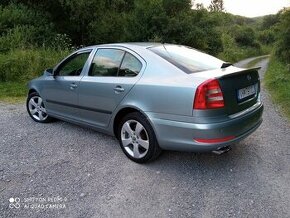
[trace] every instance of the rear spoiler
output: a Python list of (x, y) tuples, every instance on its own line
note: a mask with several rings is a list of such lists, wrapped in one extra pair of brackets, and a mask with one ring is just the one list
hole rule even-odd
[(239, 71), (232, 73), (224, 75), (220, 77), (219, 78), (219, 79), (224, 78), (225, 78), (235, 75), (243, 74), (251, 72), (260, 70), (262, 68), (260, 67), (256, 67), (254, 68), (242, 69)]

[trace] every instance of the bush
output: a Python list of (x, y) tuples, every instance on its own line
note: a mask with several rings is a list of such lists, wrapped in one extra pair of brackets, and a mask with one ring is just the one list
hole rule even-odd
[(274, 43), (276, 38), (275, 39), (275, 35), (274, 31), (269, 29), (270, 30), (264, 30), (260, 32), (259, 33), (258, 38), (260, 42), (266, 45), (272, 44)]
[(26, 82), (31, 79), (37, 76), (41, 75), (46, 68), (50, 68), (54, 66), (70, 52), (67, 50), (56, 50), (40, 48), (41, 49), (27, 49), (23, 50), (19, 49), (11, 50), (6, 53), (0, 53), (0, 81), (3, 82), (11, 81), (16, 82)]
[(284, 11), (281, 14), (281, 21), (279, 27), (279, 33), (276, 51), (276, 55), (283, 61), (286, 63), (290, 63), (290, 11), (289, 9)]
[(250, 27), (246, 27), (242, 26), (238, 28), (237, 28), (234, 36), (236, 43), (241, 46), (251, 46), (255, 45), (255, 34), (254, 30)]
[(230, 35), (226, 33), (224, 33), (223, 35), (222, 33), (223, 52), (219, 53), (218, 57), (222, 59), (223, 60), (228, 61), (233, 63), (240, 60), (250, 57), (261, 55), (264, 53), (262, 48), (261, 48), (260, 44), (255, 45), (257, 46), (245, 47), (246, 46), (241, 47), (237, 45), (234, 38)]
[(33, 31), (33, 27), (29, 26), (16, 26), (15, 28), (11, 29), (8, 30), (6, 34), (1, 37), (0, 38), (0, 51), (6, 51), (17, 48), (24, 48), (29, 46), (30, 44), (29, 42), (31, 38), (31, 34)]

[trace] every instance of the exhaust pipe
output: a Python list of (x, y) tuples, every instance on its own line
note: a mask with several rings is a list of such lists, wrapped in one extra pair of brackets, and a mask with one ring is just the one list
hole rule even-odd
[(222, 147), (216, 150), (215, 150), (211, 152), (217, 155), (220, 155), (227, 152), (231, 150), (231, 147), (229, 146), (224, 146), (226, 147)]

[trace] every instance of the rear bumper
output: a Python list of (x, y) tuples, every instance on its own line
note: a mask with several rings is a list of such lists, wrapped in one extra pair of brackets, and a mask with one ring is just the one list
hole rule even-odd
[[(182, 122), (174, 120), (161, 119), (156, 116), (152, 116), (151, 117), (149, 113), (148, 116), (155, 130), (156, 136), (158, 141), (161, 148), (167, 150), (190, 151), (202, 152), (203, 151), (211, 151), (237, 142), (243, 139), (252, 133), (260, 126), (262, 122), (263, 104), (261, 103), (258, 107), (253, 110), (238, 117), (230, 118), (226, 121), (220, 122), (201, 124)], [(216, 139), (229, 137), (230, 136), (234, 136), (234, 139), (229, 140), (224, 142), (214, 143), (203, 143), (195, 141), (195, 139)]]

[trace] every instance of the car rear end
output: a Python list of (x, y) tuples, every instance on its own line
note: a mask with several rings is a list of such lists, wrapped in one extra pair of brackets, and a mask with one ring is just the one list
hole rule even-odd
[[(192, 115), (188, 116), (170, 115), (170, 117), (163, 116), (162, 118), (158, 115), (153, 113), (149, 113), (150, 118), (154, 126), (160, 146), (164, 149), (194, 151), (207, 151), (216, 150), (226, 146), (231, 145), (243, 139), (252, 133), (259, 127), (262, 122), (263, 105), (260, 99), (260, 82), (258, 69), (243, 69), (230, 66), (223, 68), (221, 63), (214, 59), (216, 62), (214, 66), (205, 70), (198, 69), (197, 72), (192, 72), (192, 66), (187, 69), (186, 64), (181, 62), (182, 66), (178, 66), (180, 60), (172, 58), (175, 60), (169, 60), (170, 63), (175, 65), (188, 74), (187, 82), (191, 80), (193, 84), (192, 99)], [(200, 81), (201, 79), (204, 81), (198, 84), (194, 84), (195, 81)], [(158, 55), (168, 58), (159, 53)], [(167, 53), (169, 49), (165, 48)], [(177, 65), (174, 61), (178, 61)]]
[(257, 69), (243, 70), (239, 69), (235, 69), (235, 71), (207, 80), (198, 87), (195, 94), (195, 98), (193, 106), (193, 117), (196, 117), (198, 121), (206, 125), (206, 131), (196, 131), (193, 141), (201, 146), (212, 145), (217, 148), (231, 144), (244, 138), (250, 134), (258, 128), (262, 122), (263, 105), (260, 99), (260, 82)]

